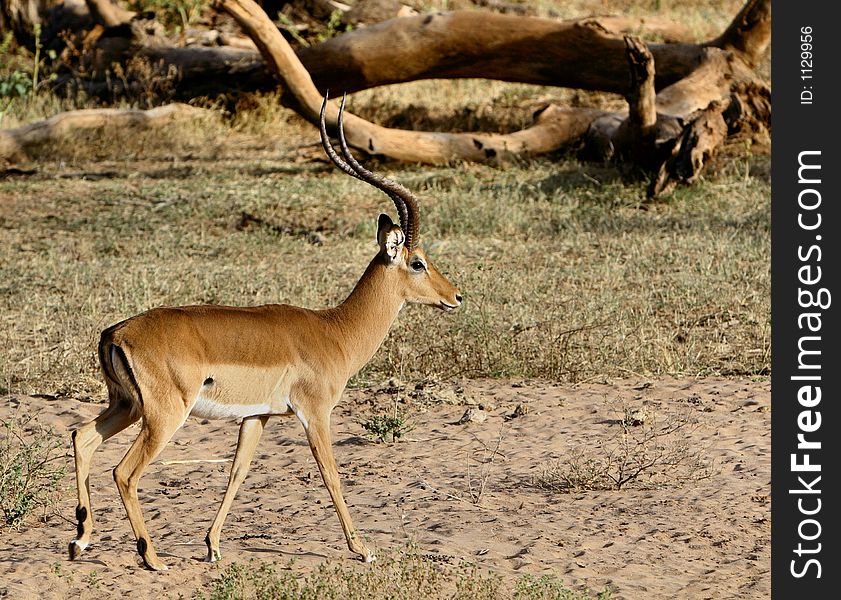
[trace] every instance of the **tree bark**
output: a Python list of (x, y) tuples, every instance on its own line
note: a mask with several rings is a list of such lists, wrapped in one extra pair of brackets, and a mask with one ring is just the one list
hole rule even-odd
[[(320, 90), (335, 89), (352, 92), (384, 85), (430, 78), (480, 78), (618, 93), (626, 92), (628, 77), (627, 63), (622, 35), (595, 18), (572, 21), (557, 21), (548, 19), (471, 11), (455, 11), (394, 19), (361, 29), (352, 31), (298, 51), (298, 55)], [(688, 75), (699, 61), (703, 47), (695, 44), (678, 43), (674, 44), (652, 44), (650, 48), (658, 65), (656, 87), (663, 88)]]
[[(480, 78), (619, 93), (624, 93), (627, 87), (627, 66), (623, 36), (624, 32), (646, 30), (650, 22), (655, 33), (667, 27), (656, 19), (621, 17), (595, 17), (569, 21), (465, 10), (442, 13), (431, 13), (393, 19), (343, 34), (312, 46), (299, 48), (296, 53), (321, 93), (329, 89), (353, 92), (380, 86), (429, 78)], [(101, 63), (124, 62), (129, 56), (145, 56), (151, 64), (176, 65), (182, 77), (174, 91), (174, 97), (185, 100), (205, 94), (212, 95), (244, 91), (267, 91), (276, 84), (258, 52), (238, 51), (223, 47), (183, 48), (159, 40), (153, 44), (142, 41), (100, 49)], [(689, 43), (651, 44), (651, 50), (658, 65), (656, 87), (660, 89), (684, 77), (698, 64), (703, 46)], [(100, 79), (87, 86), (84, 91), (96, 94), (102, 92), (104, 84)], [(99, 5), (108, 4), (108, 0), (86, 0)], [(134, 14), (123, 11), (123, 24)], [(110, 22), (98, 17), (95, 22), (107, 26)]]

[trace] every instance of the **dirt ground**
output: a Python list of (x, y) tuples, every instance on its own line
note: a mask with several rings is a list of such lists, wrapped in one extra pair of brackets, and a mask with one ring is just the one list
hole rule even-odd
[[(405, 408), (415, 428), (400, 442), (386, 445), (366, 439), (360, 418), (386, 409), (395, 397), (390, 389), (349, 390), (333, 417), (334, 444), (348, 502), (357, 527), (375, 548), (400, 548), (410, 541), (441, 560), (467, 560), (507, 577), (554, 572), (570, 587), (613, 588), (615, 598), (766, 598), (770, 596), (770, 383), (745, 380), (669, 379), (568, 385), (539, 382), (461, 381), (438, 389), (409, 400)], [(278, 417), (268, 425), (250, 473), (238, 495), (223, 531), (221, 564), (206, 564), (204, 537), (223, 494), (237, 433), (236, 424), (189, 419), (141, 480), (140, 498), (157, 551), (171, 569), (161, 574), (142, 569), (131, 532), (110, 473), (133, 439), (136, 426), (105, 443), (96, 454), (90, 479), (95, 522), (93, 543), (77, 562), (69, 562), (65, 551), (75, 532), (75, 494), (69, 490), (49, 520), (0, 537), (0, 598), (94, 597), (177, 598), (210, 583), (230, 562), (275, 561), (307, 571), (327, 559), (353, 561), (298, 422)], [(617, 440), (616, 408), (625, 405), (666, 415), (678, 411), (698, 419), (691, 444), (714, 464), (714, 476), (682, 486), (560, 493), (538, 488), (534, 482), (552, 462), (573, 452), (608, 448)], [(3, 418), (18, 404), (66, 434), (101, 411), (102, 405), (59, 399), (17, 397), (0, 408)], [(486, 419), (457, 424), (470, 404)]]

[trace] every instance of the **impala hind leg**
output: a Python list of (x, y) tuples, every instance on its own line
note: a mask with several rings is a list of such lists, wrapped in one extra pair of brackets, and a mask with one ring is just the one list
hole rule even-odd
[(325, 418), (314, 418), (304, 425), (310, 447), (330, 496), (339, 519), (350, 550), (359, 555), (364, 562), (372, 562), (375, 558), (374, 553), (367, 548), (359, 538), (341, 491), (341, 484), (331, 443), (329, 415)]
[(118, 397), (112, 397), (109, 405), (101, 414), (72, 433), (72, 442), (74, 450), (78, 503), (76, 508), (77, 530), (76, 538), (69, 543), (69, 555), (71, 560), (76, 559), (89, 544), (91, 538), (93, 522), (90, 498), (90, 483), (89, 478), (92, 456), (101, 443), (123, 430), (139, 418), (132, 410), (132, 406)]
[(241, 423), (236, 450), (232, 466), (228, 485), (221, 504), (205, 539), (208, 549), (207, 562), (213, 562), (217, 561), (222, 557), (219, 549), (221, 530), (235, 496), (249, 469), (251, 461), (268, 418), (264, 416), (245, 418)]
[(152, 570), (159, 571), (167, 569), (166, 565), (159, 559), (154, 549), (140, 508), (137, 490), (139, 481), (144, 471), (163, 449), (184, 420), (183, 406), (181, 410), (174, 409), (163, 413), (168, 415), (167, 419), (144, 416), (144, 422), (140, 433), (122, 460), (113, 471), (114, 479), (127, 513), (132, 529), (137, 541), (137, 549), (146, 566)]

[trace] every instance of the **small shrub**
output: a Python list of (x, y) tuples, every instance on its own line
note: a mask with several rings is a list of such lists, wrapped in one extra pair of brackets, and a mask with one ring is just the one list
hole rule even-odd
[(567, 588), (560, 579), (553, 575), (543, 575), (538, 577), (527, 574), (516, 581), (513, 596), (515, 600), (608, 600), (613, 596), (608, 588), (592, 596), (590, 590), (579, 592)]
[[(259, 599), (291, 598), (299, 597), (300, 587), (299, 582), (294, 572), (290, 570), (278, 572), (275, 564), (262, 563), (257, 566), (252, 562), (247, 565), (235, 563), (228, 567), (214, 583), (209, 596), (209, 600), (229, 600), (250, 598)], [(197, 593), (193, 598), (204, 597)]]
[(397, 413), (393, 415), (375, 415), (371, 416), (366, 420), (360, 422), (360, 425), (375, 438), (384, 443), (389, 443), (397, 441), (407, 433), (414, 429), (414, 424), (410, 423)]
[(318, 41), (321, 42), (336, 36), (346, 31), (352, 30), (352, 27), (343, 25), (342, 20), (342, 13), (340, 10), (336, 10), (331, 13), (323, 31), (318, 34)]
[(52, 429), (42, 425), (31, 416), (22, 417), (14, 416), (7, 420), (0, 420), (0, 510), (2, 517), (0, 528), (18, 528), (38, 509), (45, 510), (57, 501), (59, 494), (59, 485), (66, 472), (67, 452), (62, 449), (63, 442)]
[[(35, 49), (34, 53), (31, 57), (27, 51), (20, 49), (16, 52), (11, 52), (13, 37), (12, 32), (7, 32), (0, 42), (0, 63), (4, 66), (0, 67), (0, 124), (5, 115), (16, 101), (27, 102), (39, 90), (39, 84), (43, 83), (39, 78), (45, 66), (45, 60), (41, 54), (42, 46), (40, 37), (41, 27), (37, 23), (34, 27)], [(48, 54), (50, 61), (56, 58), (55, 51), (50, 50)], [(48, 81), (54, 79), (56, 74), (50, 74)]]
[(32, 92), (32, 78), (30, 74), (18, 70), (10, 73), (0, 78), (0, 97), (8, 101), (17, 98), (25, 98)]
[(654, 412), (644, 413), (623, 407), (621, 416), (612, 422), (618, 427), (616, 437), (613, 442), (594, 449), (590, 446), (574, 449), (567, 458), (552, 462), (535, 481), (538, 487), (558, 492), (586, 490), (619, 490), (630, 485), (641, 487), (674, 487), (713, 476), (713, 465), (702, 456), (702, 450), (693, 448), (688, 433), (698, 425), (688, 414), (668, 415), (660, 421)]

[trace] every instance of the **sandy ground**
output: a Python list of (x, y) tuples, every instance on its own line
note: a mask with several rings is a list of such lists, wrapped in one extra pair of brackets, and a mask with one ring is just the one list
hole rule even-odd
[[(770, 383), (741, 380), (668, 380), (559, 385), (543, 382), (467, 381), (425, 389), (403, 407), (416, 427), (400, 443), (380, 444), (367, 439), (359, 418), (386, 409), (395, 397), (390, 389), (350, 390), (333, 415), (334, 446), (345, 486), (345, 496), (360, 531), (378, 548), (398, 548), (413, 540), (424, 553), (469, 560), (512, 579), (523, 574), (556, 573), (569, 587), (614, 588), (614, 598), (769, 598), (770, 590)], [(74, 535), (75, 492), (69, 490), (53, 515), (43, 522), (0, 536), (0, 598), (93, 597), (160, 598), (186, 596), (212, 581), (232, 561), (296, 561), (295, 568), (310, 569), (326, 559), (353, 561), (298, 422), (280, 417), (269, 422), (251, 471), (237, 497), (223, 532), (221, 564), (206, 564), (204, 538), (226, 484), (230, 462), (199, 462), (231, 458), (238, 430), (234, 423), (202, 422), (191, 417), (141, 480), (140, 496), (151, 535), (170, 571), (156, 574), (143, 569), (110, 472), (133, 440), (136, 426), (105, 443), (95, 455), (91, 478), (95, 523), (93, 544), (76, 563), (68, 560), (65, 548)], [(698, 428), (684, 434), (716, 466), (713, 477), (682, 486), (562, 493), (543, 490), (533, 484), (548, 465), (577, 449), (596, 453), (615, 444), (620, 427), (614, 422), (622, 403), (661, 415), (682, 412), (698, 419)], [(18, 397), (0, 407), (4, 419), (18, 403), (66, 433), (98, 414), (103, 405), (66, 400)], [(455, 425), (471, 402), (486, 419)]]

